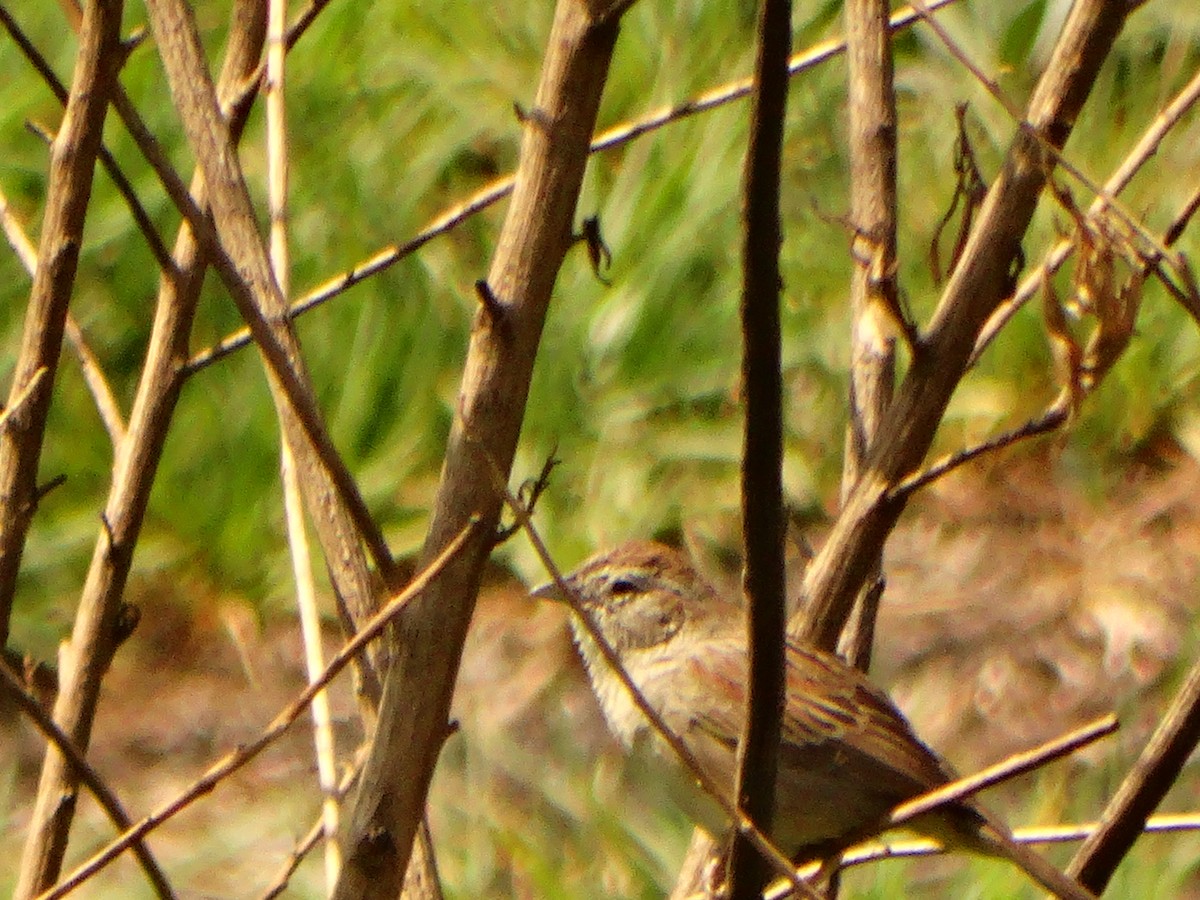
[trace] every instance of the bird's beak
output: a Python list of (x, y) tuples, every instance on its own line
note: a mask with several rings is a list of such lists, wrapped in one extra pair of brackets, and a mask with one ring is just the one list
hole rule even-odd
[(534, 598), (548, 600), (558, 602), (565, 602), (566, 598), (558, 585), (553, 581), (549, 581), (538, 586), (530, 591), (530, 596)]

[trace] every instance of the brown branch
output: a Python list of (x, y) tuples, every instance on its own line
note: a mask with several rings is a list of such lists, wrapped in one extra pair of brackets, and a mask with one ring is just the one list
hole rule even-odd
[[(338, 593), (348, 605), (352, 620), (361, 621), (374, 610), (381, 587), (369, 571), (356, 533), (363, 530), (367, 544), (373, 549), (380, 571), (388, 575), (390, 559), (383, 559), (386, 548), (348, 473), (337, 474), (343, 468), (331, 444), (318, 439), (316, 452), (334, 473), (334, 486), (323, 485), (320, 471), (303, 483), (313, 494), (310, 505), (315, 507), (314, 518)], [(177, 254), (191, 257), (192, 270), (179, 276), (187, 286), (181, 289), (181, 296), (199, 289), (198, 280), (209, 261), (183, 243), (198, 240), (244, 311), (254, 306), (246, 286), (240, 282), (236, 267), (219, 246), (200, 199), (194, 198), (118, 83), (113, 102), (118, 115), (190, 227), (191, 233), (177, 245)], [(265, 72), (261, 66), (248, 78), (241, 78), (241, 90), (225, 107), (229, 115), (231, 133), (238, 136)], [(288, 31), (287, 45), (291, 47), (326, 4), (323, 0), (314, 0)], [(359, 693), (368, 705), (378, 694), (375, 675), (363, 668), (358, 677)], [(284, 391), (303, 393), (285, 373), (282, 380)], [(301, 450), (306, 471), (320, 469), (307, 452)], [(247, 4), (244, 15), (255, 14), (261, 4)], [(339, 492), (349, 499), (343, 504), (331, 499)], [(282, 362), (267, 349), (268, 361)], [(309, 419), (301, 417), (301, 426), (309, 428)], [(241, 6), (235, 6), (234, 14), (242, 14)]]
[[(65, 335), (77, 358), (87, 386), (115, 450), (124, 438), (126, 429), (124, 418), (101, 365), (88, 343), (78, 323), (68, 309), (64, 325)], [(0, 225), (23, 267), (32, 279), (36, 271), (37, 252), (21, 224), (12, 213), (4, 194), (0, 191)]]
[[(912, 347), (918, 339), (901, 306), (897, 278), (897, 119), (893, 81), (893, 66), (886, 0), (855, 0), (846, 5), (845, 18), (848, 49), (850, 185), (851, 253), (851, 304), (853, 319), (851, 338), (850, 405), (842, 479), (843, 499), (855, 484), (894, 392), (897, 333)], [(882, 592), (882, 559), (876, 557), (855, 602), (853, 614), (840, 638), (840, 655), (865, 672), (870, 666), (876, 611)]]
[[(280, 867), (277, 873), (260, 896), (260, 900), (272, 900), (285, 891), (292, 876), (306, 857), (317, 845), (325, 834), (325, 820), (323, 811), (316, 819), (304, 837), (300, 839), (286, 861)], [(361, 762), (356, 762), (345, 774), (335, 789), (333, 799), (337, 802), (341, 801), (355, 785), (361, 773)]]
[(915, 348), (912, 364), (881, 424), (880, 433), (860, 477), (822, 549), (805, 572), (804, 591), (809, 603), (789, 626), (796, 641), (833, 649), (858, 593), (904, 505), (904, 499), (890, 497), (893, 486), (918, 467), (927, 452), (950, 397), (961, 378), (981, 327), (1007, 293), (1010, 271), (1048, 175), (1050, 162), (1044, 146), (1062, 147), (1129, 10), (1124, 0), (1081, 0), (1074, 5), (1047, 68), (1031, 98), (1026, 118), (1029, 128), (1018, 129), (1001, 172), (989, 192), (961, 258), (950, 279), (924, 340)]
[(1194, 666), (1139, 758), (1104, 811), (1098, 828), (1077, 852), (1066, 870), (1083, 884), (1098, 894), (1106, 888), (1115, 870), (1144, 830), (1147, 819), (1179, 777), (1184, 765), (1200, 741), (1200, 662)]
[(1029, 750), (1012, 754), (1005, 759), (970, 776), (958, 779), (897, 806), (886, 819), (886, 828), (898, 827), (947, 804), (957, 802), (1016, 777), (1029, 773), (1053, 761), (1080, 750), (1096, 740), (1113, 734), (1119, 728), (1116, 716), (1109, 714)]
[[(1114, 732), (1118, 728), (1115, 716), (1108, 715), (1029, 751), (1013, 754), (1005, 760), (974, 775), (956, 780), (899, 805), (873, 831), (878, 832), (906, 824), (950, 803), (960, 802), (982, 790), (1038, 768), (1055, 759), (1060, 758)], [(978, 832), (984, 848), (1000, 853), (1034, 880), (1057, 896), (1075, 898), (1092, 897), (1091, 893), (1025, 845), (1014, 840), (1008, 829), (976, 804), (968, 804), (984, 820)]]
[(152, 26), (167, 72), (169, 83), (191, 145), (208, 185), (219, 243), (212, 240), (210, 228), (186, 196), (178, 200), (188, 207), (189, 225), (200, 234), (242, 316), (250, 326), (267, 365), (273, 399), (297, 455), (309, 508), (318, 510), (333, 502), (343, 506), (386, 583), (391, 581), (395, 568), (387, 545), (354, 480), (329, 437), (302, 358), (300, 346), (287, 315), (287, 306), (271, 273), (246, 186), (225, 119), (221, 115), (190, 8), (180, 0), (156, 0), (149, 5)]
[[(166, 427), (174, 408), (174, 392), (178, 390), (194, 309), (207, 267), (212, 262), (242, 310), (253, 309), (254, 300), (229, 256), (224, 252), (210, 222), (207, 208), (208, 186), (198, 171), (189, 190), (119, 85), (113, 105), (126, 128), (186, 221), (176, 241), (175, 260), (178, 277), (162, 279), (148, 364), (159, 373), (142, 384), (171, 384), (170, 391), (147, 391), (144, 410), (149, 436)], [(355, 520), (348, 507), (356, 507), (362, 522), (366, 506), (338, 502), (339, 487), (326, 483), (319, 463), (302, 443), (299, 449), (303, 469), (316, 475), (302, 479), (304, 489), (313, 493), (309, 505), (339, 602), (347, 610), (343, 620), (356, 627), (377, 611), (381, 591), (380, 576), (370, 571)], [(265, 69), (252, 67), (261, 48), (265, 17), (265, 0), (234, 4), (231, 34), (256, 34), (252, 60), (232, 66), (238, 54), (229, 53), (220, 81), (222, 117), (228, 121), (231, 141), (238, 142)], [(356, 690), (367, 729), (371, 728), (380, 690), (373, 664), (364, 658), (356, 664)], [(288, 31), (288, 47), (292, 46), (326, 4), (323, 0), (314, 0)], [(131, 471), (158, 464), (153, 441), (147, 440), (129, 449), (140, 461), (129, 465)], [(341, 477), (342, 488), (353, 497), (358, 493), (347, 473)], [(332, 457), (337, 468), (336, 452), (326, 442), (317, 454)], [(378, 552), (383, 549), (381, 535), (368, 539)], [(283, 387), (299, 390), (284, 374)], [(267, 358), (281, 364), (271, 347)], [(135, 417), (141, 401), (135, 400)]]
[[(946, 847), (933, 839), (914, 839), (893, 842), (873, 841), (862, 844), (846, 852), (841, 859), (841, 869), (889, 859), (921, 857), (942, 854)], [(1030, 845), (1067, 843), (1085, 840), (1097, 830), (1099, 822), (1049, 826), (1024, 826), (1011, 831), (1014, 841)], [(1200, 831), (1200, 813), (1154, 815), (1147, 820), (1143, 833), (1149, 835)], [(780, 900), (785, 894), (773, 890), (765, 896), (770, 900)]]
[[(61, 127), (52, 147), (49, 186), (37, 263), (9, 403), (20, 395), (35, 376), (41, 380), (19, 416), (12, 417), (0, 436), (0, 596), (0, 646), (6, 644), (16, 579), (25, 540), (38, 497), (37, 471), (70, 297), (73, 289), (94, 170), (108, 104), (121, 57), (119, 34), (122, 0), (99, 0), (88, 7), (79, 41), (74, 78)], [(54, 880), (66, 848), (66, 828), (52, 824), (52, 820), (70, 822), (77, 794), (70, 790), (51, 797), (40, 790), (22, 857), (15, 896), (24, 899)], [(48, 748), (42, 784), (54, 760), (63, 760), (58, 751)]]
[(902, 480), (891, 491), (892, 499), (906, 497), (937, 479), (984, 454), (1004, 448), (1031, 437), (1048, 433), (1063, 425), (1069, 418), (1066, 404), (1059, 402), (1040, 416), (1015, 429), (1000, 434), (988, 440), (948, 455)]
[[(99, 149), (107, 103), (117, 72), (121, 0), (105, 0), (90, 7), (79, 45), (74, 80), (60, 132), (52, 147), (49, 183), (36, 271), (25, 318), (24, 332), (7, 405), (20, 395), (38, 370), (45, 369), (47, 376), (30, 398), (22, 416), (11, 418), (0, 437), (0, 610), (0, 647), (7, 642), (14, 590), (24, 544), (36, 504), (37, 474), (54, 379), (61, 351), (64, 323), (74, 283), (95, 160)], [(32, 883), (23, 879), (19, 884), (27, 891)]]
[[(187, 343), (204, 268), (190, 230), (183, 228), (176, 243), (176, 260), (161, 278), (149, 348), (135, 398), (126, 439), (117, 449), (113, 477), (103, 514), (103, 528), (99, 531), (65, 655), (71, 663), (63, 668), (63, 683), (55, 705), (55, 718), (79, 748), (88, 747), (102, 679), (110, 660), (124, 591), (158, 465), (182, 382), (178, 373), (187, 353)], [(48, 753), (44, 764), (28, 841), (52, 847), (66, 840), (73, 812), (60, 806), (58, 797), (73, 794), (76, 774), (58, 754)], [(256, 25), (253, 4), (237, 4), (230, 32), (231, 43), (222, 80), (228, 90), (237, 84), (257, 57), (262, 45), (261, 7)], [(61, 865), (61, 853), (51, 875), (40, 886), (52, 883)]]
[[(479, 190), (469, 198), (438, 215), (420, 232), (408, 241), (384, 247), (352, 268), (315, 287), (291, 305), (288, 315), (295, 317), (307, 312), (338, 296), (366, 279), (384, 271), (437, 237), (447, 233), (474, 215), (511, 194), (515, 178), (510, 174), (497, 179)], [(743, 78), (707, 91), (689, 100), (653, 111), (638, 119), (613, 126), (595, 137), (588, 148), (590, 154), (620, 147), (643, 135), (676, 121), (712, 110), (749, 96), (752, 89), (752, 78)], [(189, 375), (248, 345), (252, 340), (249, 329), (243, 328), (228, 335), (217, 343), (196, 353), (188, 363)], [(809, 70), (843, 53), (847, 47), (842, 40), (826, 40), (790, 57), (788, 71), (793, 76)], [(889, 22), (890, 30), (899, 31), (909, 27), (920, 18), (910, 7), (896, 12)], [(932, 12), (959, 0), (938, 0), (927, 6)]]
[[(1035, 140), (1042, 139), (1023, 119), (1017, 106), (1003, 92), (996, 81), (984, 73), (940, 24), (929, 13), (929, 9), (919, 2), (914, 0), (913, 6), (945, 47), (1002, 107), (1019, 127)], [(1165, 256), (1164, 248), (1158, 244), (1156, 237), (1145, 229), (1142, 223), (1068, 158), (1062, 153), (1062, 146), (1043, 140), (1043, 148), (1053, 164), (1059, 166), (1092, 193), (1101, 198), (1130, 233), (1138, 235), (1161, 256)], [(1141, 3), (1129, 0), (1121, 14), (1126, 16)]]
[(80, 326), (73, 315), (69, 311), (64, 324), (66, 338), (77, 359), (86, 384), (114, 450), (118, 449), (124, 440), (127, 432), (125, 420), (107, 377), (98, 358), (92, 350)]
[[(786, 117), (791, 0), (762, 0), (757, 27), (755, 77), (745, 169), (741, 317), (743, 343), (742, 366), (745, 406), (741, 491), (744, 555), (743, 588), (747, 603), (748, 675), (745, 719), (738, 747), (734, 797), (739, 807), (765, 834), (772, 831), (783, 712), (786, 696), (784, 544), (785, 534), (782, 476), (783, 451), (782, 358), (779, 303), (782, 283), (779, 256), (782, 244), (780, 197), (783, 134)], [(729, 873), (730, 896), (736, 900), (757, 900), (771, 875), (771, 865), (749, 838), (738, 832), (731, 851)]]
[(343, 832), (344, 865), (334, 898), (396, 897), (423, 809), (440, 739), (445, 730), (450, 699), (462, 647), (501, 508), (486, 461), (491, 461), (507, 476), (513, 460), (537, 348), (554, 281), (568, 247), (589, 144), (617, 32), (615, 21), (598, 25), (584, 0), (559, 0), (535, 104), (538, 115), (525, 123), (520, 164), (509, 209), (486, 280), (504, 314), (500, 322), (482, 306), (476, 312), (459, 397), (422, 558), (426, 559), (470, 516), (479, 515), (483, 526), (460, 557), (397, 624), (378, 726), (361, 785)]
[(326, 688), (333, 679), (395, 620), (413, 598), (423, 593), (440, 572), (456, 558), (466, 545), (471, 534), (480, 530), (478, 520), (472, 519), (445, 545), (443, 549), (400, 593), (395, 596), (351, 638), (330, 661), (321, 676), (305, 687), (271, 722), (260, 736), (248, 744), (240, 746), (215, 763), (196, 781), (173, 799), (162, 805), (78, 867), (53, 888), (40, 895), (38, 900), (51, 900), (64, 896), (111, 863), (136, 841), (185, 809), (198, 798), (212, 791), (225, 779), (249, 763), (287, 731), (306, 711), (315, 695)]
[[(285, 0), (269, 0), (268, 9), (266, 100), (268, 206), (270, 213), (270, 261), (272, 273), (285, 301), (290, 291), (288, 168), (288, 138), (285, 93), (286, 79)], [(320, 618), (313, 575), (313, 562), (304, 519), (303, 495), (292, 446), (283, 421), (280, 425), (280, 469), (288, 545), (292, 561), (297, 610), (308, 678), (316, 678), (324, 667)], [(327, 893), (332, 891), (340, 868), (340, 856), (336, 838), (339, 814), (335, 739), (328, 695), (322, 691), (314, 696), (310, 709), (318, 786), (322, 795), (325, 876)]]
[[(130, 828), (131, 821), (120, 800), (99, 774), (87, 761), (84, 755), (67, 734), (60, 729), (46, 712), (41, 703), (26, 690), (21, 679), (0, 656), (0, 677), (9, 694), (47, 739), (67, 760), (77, 774), (81, 782), (91, 791), (101, 808), (120, 832)], [(131, 848), (158, 897), (169, 898), (175, 896), (168, 879), (144, 841), (139, 839)]]

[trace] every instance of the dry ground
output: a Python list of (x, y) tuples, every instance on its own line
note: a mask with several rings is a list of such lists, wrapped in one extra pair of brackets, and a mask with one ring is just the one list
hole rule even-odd
[[(1072, 776), (1119, 771), (1110, 761), (1135, 753), (1159, 715), (1180, 672), (1196, 658), (1196, 590), (1200, 568), (1200, 467), (1180, 454), (1134, 465), (1088, 497), (1049, 455), (959, 474), (926, 491), (907, 514), (888, 549), (889, 586), (880, 623), (876, 678), (887, 685), (927, 740), (966, 770), (1112, 709), (1122, 714), (1122, 732), (1070, 764)], [(142, 624), (121, 654), (106, 685), (91, 758), (137, 815), (184, 787), (223, 751), (254, 736), (302, 684), (301, 654), (295, 628), (288, 622), (261, 623), (243, 602), (211, 595), (205, 613), (186, 615), (204, 584), (161, 585), (141, 590)], [(517, 583), (498, 572), (482, 597), (464, 660), (456, 711), (461, 730), (445, 751), (458, 775), (435, 784), (434, 828), (445, 834), (463, 823), (462, 806), (510, 812), (516, 827), (536, 827), (545, 805), (526, 801), (532, 793), (553, 792), (562, 769), (539, 767), (538, 759), (560, 751), (564, 733), (581, 759), (600, 759), (592, 791), (626, 789), (602, 772), (622, 759), (605, 733), (569, 643), (561, 609), (530, 603)], [(155, 835), (153, 847), (189, 896), (256, 896), (315, 816), (310, 739), (302, 722), (282, 744)], [(0, 794), (9, 809), (0, 858), (16, 860), (36, 776), (40, 743), (31, 728), (4, 710), (0, 725), (7, 749), (0, 758)], [(139, 881), (131, 862), (122, 861), (105, 882), (79, 896), (115, 896)], [(357, 740), (347, 689), (341, 684), (335, 698), (342, 748)], [(80, 842), (95, 846), (112, 833), (90, 804), (85, 804)], [(515, 880), (492, 889), (534, 896), (537, 890)], [(496, 754), (508, 754), (504, 772), (488, 773)], [(320, 866), (309, 865), (303, 882), (319, 885)], [(449, 863), (446, 875), (461, 875), (461, 866)], [(520, 862), (497, 858), (497, 870)], [(192, 603), (173, 603), (172, 596), (192, 596)]]

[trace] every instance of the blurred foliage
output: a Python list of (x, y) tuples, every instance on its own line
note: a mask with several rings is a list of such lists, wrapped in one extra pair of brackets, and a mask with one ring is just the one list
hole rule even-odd
[[(614, 257), (611, 288), (597, 282), (580, 247), (567, 256), (545, 330), (514, 478), (535, 474), (552, 450), (564, 461), (537, 513), (543, 532), (566, 563), (619, 538), (675, 530), (696, 516), (735, 515), (741, 431), (738, 402), (739, 187), (747, 105), (743, 102), (685, 120), (592, 159), (578, 215), (597, 214)], [(532, 101), (551, 14), (546, 4), (469, 5), (430, 0), (417, 4), (331, 4), (288, 58), (293, 282), (298, 294), (400, 240), (516, 164), (520, 129), (512, 105)], [(504, 211), (501, 203), (301, 320), (299, 329), (334, 435), (399, 555), (419, 547), (449, 425), (474, 304), (473, 281), (485, 274)], [(134, 583), (181, 571), (194, 572), (269, 609), (283, 608), (290, 593), (278, 484), (276, 423), (254, 351), (242, 351), (195, 376), (185, 387), (160, 470), (135, 564)], [(844, 60), (836, 59), (793, 80), (784, 172), (788, 501), (799, 510), (819, 513), (835, 504), (844, 422), (848, 330)], [(927, 321), (938, 296), (926, 262), (930, 238), (951, 197), (955, 104), (969, 102), (969, 132), (986, 178), (994, 176), (1015, 125), (926, 29), (915, 29), (896, 40), (901, 150), (901, 285), (917, 321)], [(68, 476), (45, 500), (28, 542), (14, 627), (15, 643), (47, 656), (67, 628), (95, 538), (111, 469), (111, 449), (72, 358), (60, 368), (41, 477)], [(1075, 423), (1065, 454), (1082, 479), (1098, 479), (1145, 443), (1166, 433), (1191, 449), (1200, 345), (1195, 326), (1158, 286), (1150, 284), (1131, 349)], [(754, 4), (636, 3), (624, 21), (599, 120), (603, 128), (750, 72)], [(1159, 2), (1134, 14), (1066, 149), (1077, 166), (1101, 182), (1200, 62), (1200, 4)], [(153, 260), (106, 175), (97, 176), (73, 308), (126, 410), (135, 391), (156, 292)], [(1056, 394), (1037, 305), (1020, 313), (956, 396), (939, 437), (939, 450), (956, 448), (1036, 415)], [(938, 16), (974, 61), (1020, 105), (1029, 96), (1069, 4), (962, 4)], [(0, 185), (35, 241), (45, 190), (46, 148), (23, 127), (26, 119), (56, 125), (61, 111), (7, 37), (0, 40)], [(1121, 200), (1156, 233), (1173, 217), (1200, 172), (1200, 118), (1194, 112), (1173, 132)], [(192, 165), (150, 46), (133, 53), (121, 81), (182, 172)], [(29, 282), (13, 255), (0, 255), (0, 379), (7, 383), (21, 331)], [(179, 219), (113, 115), (106, 138), (163, 234), (173, 235)], [(12, 12), (65, 80), (74, 50), (55, 5), (22, 3)], [(219, 283), (209, 278), (192, 343), (200, 349), (241, 324)], [(841, 3), (797, 3), (795, 49), (839, 33)], [(1032, 266), (1069, 220), (1044, 202), (1023, 247)], [(256, 198), (264, 194), (262, 111), (255, 111), (241, 155)], [(651, 894), (670, 868), (646, 849), (629, 895)], [(228, 2), (199, 8), (210, 53), (221, 47)], [(501, 548), (525, 577), (541, 574), (523, 539)], [(470, 855), (458, 864), (465, 896), (490, 886)], [(519, 823), (500, 824), (513, 854), (531, 852)], [(1193, 227), (1180, 244), (1192, 257), (1200, 244)], [(144, 23), (144, 9), (127, 10), (127, 29)], [(553, 897), (554, 871), (537, 885)], [(563, 812), (572, 824), (595, 810)]]
[[(743, 102), (689, 119), (593, 159), (580, 203), (580, 216), (597, 213), (614, 258), (611, 288), (596, 281), (581, 249), (570, 254), (559, 279), (529, 405), (515, 477), (533, 475), (554, 447), (563, 462), (538, 517), (554, 548), (568, 559), (625, 536), (674, 530), (696, 515), (732, 514), (737, 509), (739, 180), (746, 106)], [(301, 292), (399, 240), (516, 163), (519, 131), (511, 106), (532, 96), (550, 17), (538, 7), (470, 10), (434, 2), (410, 8), (331, 6), (289, 57), (294, 283)], [(399, 554), (419, 547), (451, 412), (474, 301), (471, 285), (486, 269), (504, 209), (495, 207), (300, 321), (300, 332), (334, 433)], [(847, 361), (844, 60), (838, 59), (795, 79), (784, 177), (788, 499), (800, 511), (829, 508), (839, 472)], [(186, 387), (162, 465), (138, 561), (139, 571), (199, 565), (233, 589), (267, 602), (288, 593), (280, 526), (274, 418), (255, 354), (245, 350), (197, 375)], [(897, 88), (901, 107), (902, 292), (919, 321), (928, 318), (937, 295), (926, 262), (930, 238), (952, 195), (953, 106), (966, 100), (970, 136), (987, 178), (993, 176), (1014, 126), (1007, 116), (924, 29), (897, 40)], [(48, 497), (27, 551), (19, 632), (44, 645), (56, 616), (44, 604), (74, 590), (88, 559), (108, 478), (111, 451), (72, 361), (60, 375), (43, 474), (67, 474), (67, 484)], [(605, 127), (748, 72), (752, 57), (752, 13), (692, 3), (635, 6), (622, 31), (600, 118)], [(1176, 421), (1189, 419), (1198, 348), (1195, 329), (1157, 287), (1151, 287), (1132, 349), (1078, 422), (1071, 442), (1095, 473)], [(1196, 63), (1200, 12), (1153, 6), (1135, 15), (1068, 147), (1075, 163), (1102, 180)], [(155, 292), (151, 257), (106, 177), (98, 177), (74, 309), (127, 407), (135, 389)], [(1024, 310), (957, 395), (941, 435), (944, 450), (1034, 415), (1055, 393), (1038, 312)], [(1063, 14), (1062, 4), (966, 5), (939, 14), (961, 45), (1018, 103), (1028, 95)], [(54, 124), (59, 110), (9, 44), (0, 61), (0, 181), (34, 234), (44, 188), (45, 148), (21, 126), (27, 118)], [(1174, 213), (1198, 161), (1194, 115), (1173, 134), (1123, 199), (1156, 230)], [(122, 82), (181, 169), (189, 165), (154, 54), (134, 53)], [(120, 125), (109, 117), (108, 140), (165, 235), (178, 220)], [(11, 255), (0, 258), (0, 340), (15, 353), (28, 284)], [(222, 289), (210, 278), (195, 329), (194, 347), (206, 346), (240, 324)], [(54, 10), (24, 8), (17, 17), (63, 73), (71, 57)], [(797, 49), (839, 32), (839, 4), (800, 4), (795, 17)], [(1031, 265), (1066, 221), (1045, 203), (1024, 248)], [(255, 114), (242, 153), (253, 191), (263, 193), (262, 123)], [(223, 40), (223, 11), (209, 5), (201, 18), (213, 52)], [(502, 549), (533, 578), (538, 568), (523, 541)]]

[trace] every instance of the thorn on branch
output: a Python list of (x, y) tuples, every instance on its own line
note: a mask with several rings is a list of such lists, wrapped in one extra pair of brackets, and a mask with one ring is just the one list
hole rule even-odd
[(112, 646), (114, 653), (134, 632), (141, 619), (140, 607), (127, 602), (122, 602), (119, 606), (113, 628), (113, 641)]
[(0, 405), (0, 432), (9, 427), (23, 427), (23, 421), (20, 417), (27, 404), (41, 385), (42, 381), (48, 374), (48, 368), (41, 365), (34, 373), (9, 406)]
[(509, 326), (508, 307), (492, 290), (485, 279), (480, 279), (475, 282), (475, 290), (492, 327), (505, 332)]
[[(923, 346), (923, 339), (903, 298), (903, 294), (896, 278), (898, 263), (894, 260), (885, 270), (880, 261), (879, 244), (875, 236), (857, 225), (846, 215), (837, 215), (824, 211), (814, 200), (811, 204), (814, 213), (821, 221), (841, 228), (850, 235), (852, 262), (865, 268), (868, 272), (871, 286), (870, 301), (882, 314), (880, 321), (888, 324), (892, 336), (901, 336), (915, 357)], [(854, 242), (860, 239), (876, 249), (868, 255), (861, 252)]]
[(611, 286), (611, 281), (602, 274), (602, 269), (610, 269), (612, 264), (612, 253), (604, 241), (601, 233), (599, 215), (594, 215), (583, 219), (580, 233), (572, 235), (572, 243), (585, 242), (589, 259), (594, 275), (598, 281), (606, 286)]
[(120, 55), (118, 68), (123, 68), (130, 55), (142, 45), (148, 35), (147, 29), (143, 26), (138, 26), (130, 33), (128, 37), (123, 39), (120, 44)]

